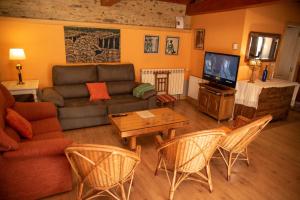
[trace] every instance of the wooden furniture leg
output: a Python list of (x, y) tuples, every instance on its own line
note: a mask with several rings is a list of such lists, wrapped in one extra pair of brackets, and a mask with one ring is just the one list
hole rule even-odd
[(209, 162), (206, 167), (206, 171), (207, 175), (209, 188), (210, 192), (214, 191), (213, 190), (213, 188), (211, 176), (211, 172)]
[(127, 145), (128, 143), (128, 138), (121, 138), (121, 141), (123, 145)]
[(175, 129), (169, 129), (168, 132), (168, 139), (173, 139), (175, 136)]
[(130, 149), (134, 150), (135, 148), (136, 150), (136, 137), (134, 136), (130, 138), (129, 145)]

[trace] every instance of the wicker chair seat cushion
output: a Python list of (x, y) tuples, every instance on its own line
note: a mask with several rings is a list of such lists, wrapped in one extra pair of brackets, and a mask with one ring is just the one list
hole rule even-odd
[(170, 95), (166, 94), (161, 94), (163, 95), (158, 95), (157, 98), (157, 100), (163, 103), (168, 103), (177, 101), (176, 100), (176, 98)]

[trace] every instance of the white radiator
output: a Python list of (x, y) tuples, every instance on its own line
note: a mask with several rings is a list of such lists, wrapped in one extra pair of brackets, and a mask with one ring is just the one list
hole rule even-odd
[(206, 83), (207, 81), (201, 78), (197, 77), (191, 75), (189, 78), (188, 95), (190, 97), (197, 100), (198, 98), (199, 87), (199, 83)]
[(153, 85), (155, 85), (155, 79), (154, 72), (159, 71), (168, 71), (170, 72), (169, 77), (169, 86), (168, 90), (169, 94), (174, 95), (181, 95), (183, 94), (184, 84), (184, 69), (141, 69), (141, 82), (144, 83), (149, 83)]

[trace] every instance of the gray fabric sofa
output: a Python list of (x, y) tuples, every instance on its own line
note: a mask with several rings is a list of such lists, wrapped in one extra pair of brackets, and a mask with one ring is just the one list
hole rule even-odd
[[(52, 73), (53, 87), (49, 88), (45, 88), (41, 91), (40, 95), (41, 101), (51, 101), (57, 106), (59, 119), (64, 130), (74, 129), (78, 128), (94, 126), (109, 123), (108, 114), (112, 114), (140, 110), (150, 109), (156, 107), (156, 91), (150, 91), (144, 94), (143, 98), (137, 98), (132, 95), (133, 90), (137, 85), (135, 79), (134, 66), (131, 64), (116, 64), (112, 65), (108, 64), (98, 64), (96, 65), (85, 65), (67, 66), (59, 65), (53, 66)], [(89, 92), (86, 86), (87, 82), (106, 82), (111, 100), (102, 100), (91, 102), (89, 100)]]

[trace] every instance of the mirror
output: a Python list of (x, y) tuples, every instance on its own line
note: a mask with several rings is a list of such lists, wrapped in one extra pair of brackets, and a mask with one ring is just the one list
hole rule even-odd
[(276, 59), (277, 54), (280, 40), (280, 34), (265, 33), (257, 32), (250, 32), (248, 40), (248, 44), (246, 52), (246, 57), (245, 55), (246, 60), (253, 59), (259, 59), (263, 61), (275, 61)]

